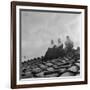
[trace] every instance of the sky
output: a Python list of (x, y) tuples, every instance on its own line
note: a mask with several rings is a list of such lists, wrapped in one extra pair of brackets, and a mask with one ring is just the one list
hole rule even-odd
[(60, 40), (64, 43), (66, 39), (66, 36), (69, 35), (71, 39), (74, 43), (74, 47), (80, 46), (80, 40), (81, 24), (81, 14), (64, 13), (60, 12), (62, 13), (51, 12), (31, 11), (21, 11), (21, 45), (22, 57), (25, 56), (30, 59), (37, 57), (44, 56), (46, 51), (47, 51), (48, 47), (50, 47), (50, 41), (53, 40), (54, 40), (55, 44), (57, 44), (57, 39), (60, 38), (62, 39)]

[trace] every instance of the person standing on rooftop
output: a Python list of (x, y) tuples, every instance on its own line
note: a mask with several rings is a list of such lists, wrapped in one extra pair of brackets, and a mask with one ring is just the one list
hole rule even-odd
[(55, 45), (53, 40), (51, 40), (51, 44), (50, 48), (53, 48)]
[(66, 36), (65, 47), (66, 51), (71, 51), (73, 48), (74, 44), (72, 40), (71, 40), (69, 36)]
[(60, 38), (58, 38), (58, 42), (57, 47), (63, 46), (63, 43), (62, 43)]

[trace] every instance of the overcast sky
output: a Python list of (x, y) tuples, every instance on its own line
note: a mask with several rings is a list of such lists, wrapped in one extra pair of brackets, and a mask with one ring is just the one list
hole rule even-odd
[(50, 45), (50, 41), (53, 39), (57, 45), (57, 38), (61, 38), (62, 42), (64, 42), (66, 38), (67, 35), (71, 36), (70, 37), (74, 42), (74, 46), (76, 47), (80, 45), (80, 40), (81, 24), (81, 14), (62, 13), (57, 13), (43, 12), (37, 11), (39, 12), (33, 11), (35, 12), (31, 11), (21, 11), (21, 33), (22, 31), (21, 35), (22, 37), (21, 36), (22, 44), (21, 42), (22, 52), (22, 56), (26, 56), (30, 58), (32, 58), (44, 55)]

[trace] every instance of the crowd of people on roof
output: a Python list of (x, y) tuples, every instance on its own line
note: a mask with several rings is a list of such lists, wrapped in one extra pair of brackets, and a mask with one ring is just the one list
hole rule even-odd
[(74, 44), (72, 40), (71, 40), (69, 36), (66, 36), (66, 40), (64, 44), (65, 44), (65, 48), (63, 44), (64, 43), (62, 43), (60, 38), (58, 38), (58, 45), (55, 45), (53, 40), (51, 40), (51, 47), (49, 47), (45, 55), (45, 59), (52, 59), (65, 56), (67, 53), (71, 52), (74, 46)]
[[(65, 49), (72, 49), (74, 45), (73, 41), (71, 40), (69, 36), (66, 36), (66, 40), (64, 44), (65, 44)], [(63, 47), (63, 44), (60, 38), (58, 38), (58, 44), (56, 45), (54, 44), (54, 40), (51, 40), (51, 46), (55, 48), (60, 47), (64, 48)]]
[[(51, 45), (46, 52), (44, 56), (31, 59), (30, 62), (32, 61), (33, 62), (37, 60), (38, 61), (43, 60), (41, 61), (46, 60), (54, 59), (60, 57), (61, 57), (61, 58), (65, 56), (70, 53), (74, 53), (72, 52), (75, 51), (73, 47), (74, 47), (74, 43), (70, 38), (69, 36), (66, 36), (66, 41), (65, 39), (64, 45), (62, 42), (60, 38), (58, 38), (57, 42), (58, 42), (57, 46), (54, 42), (54, 40), (51, 40)], [(81, 48), (77, 47), (77, 51), (80, 51), (80, 49)], [(29, 60), (28, 59), (28, 61), (29, 61)]]

